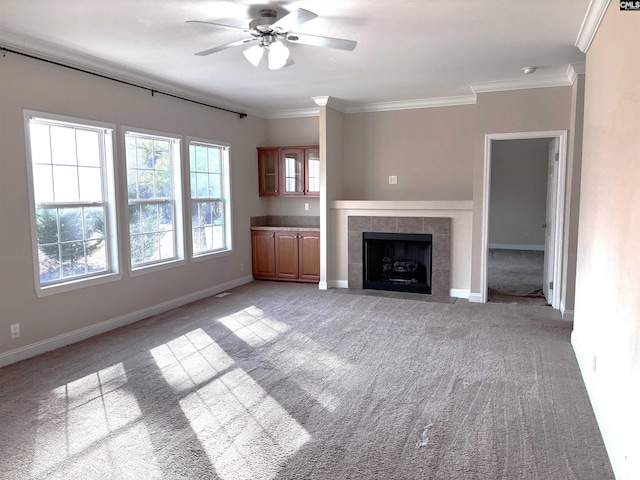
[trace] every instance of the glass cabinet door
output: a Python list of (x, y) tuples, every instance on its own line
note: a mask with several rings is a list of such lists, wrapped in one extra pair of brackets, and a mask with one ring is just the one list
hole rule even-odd
[(306, 171), (306, 184), (305, 193), (309, 195), (319, 195), (320, 189), (320, 160), (319, 149), (315, 148), (311, 149), (305, 149)]
[(258, 157), (259, 161), (259, 192), (260, 196), (278, 195), (278, 167), (279, 157), (278, 159), (279, 149), (259, 149), (259, 153)]
[(283, 190), (282, 195), (303, 195), (305, 186), (304, 169), (304, 149), (283, 149), (281, 151), (283, 171)]

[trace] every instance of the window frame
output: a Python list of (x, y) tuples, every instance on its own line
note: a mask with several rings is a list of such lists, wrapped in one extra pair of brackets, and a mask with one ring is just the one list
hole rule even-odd
[[(115, 153), (115, 136), (116, 126), (111, 123), (32, 110), (23, 109), (25, 139), (25, 155), (27, 166), (27, 186), (29, 201), (34, 287), (35, 292), (38, 297), (61, 293), (119, 280), (122, 276), (118, 237), (117, 172)], [(107, 261), (106, 270), (44, 283), (40, 280), (40, 262), (36, 208), (41, 204), (36, 203), (31, 140), (31, 120), (36, 120), (49, 125), (58, 125), (88, 130), (101, 131), (100, 155), (101, 177), (103, 196), (101, 202), (46, 202), (47, 206), (59, 208), (102, 206), (105, 211), (105, 229), (104, 238)]]
[[(182, 135), (173, 133), (128, 126), (121, 126), (121, 134), (122, 146), (121, 151), (123, 174), (123, 180), (126, 186), (122, 195), (123, 215), (126, 226), (126, 238), (125, 242), (128, 260), (128, 272), (131, 277), (142, 275), (186, 264), (185, 251), (185, 233), (183, 203), (184, 185), (182, 181), (183, 139)], [(133, 262), (129, 208), (131, 204), (128, 195), (128, 176), (129, 170), (127, 166), (127, 138), (129, 134), (150, 139), (169, 140), (171, 147), (171, 156), (172, 199), (174, 210), (174, 234), (175, 256), (169, 259), (163, 259), (134, 266)], [(137, 204), (152, 204), (168, 203), (172, 201), (148, 201)]]
[[(231, 181), (231, 143), (189, 136), (185, 140), (185, 171), (187, 172), (185, 184), (185, 203), (186, 207), (185, 214), (188, 219), (187, 240), (190, 262), (197, 262), (230, 255), (233, 253), (233, 235)], [(193, 233), (192, 210), (194, 202), (191, 193), (190, 147), (195, 146), (214, 147), (222, 148), (224, 153), (221, 159), (221, 176), (222, 183), (221, 187), (222, 191), (221, 199), (224, 205), (224, 246), (222, 249), (212, 250), (196, 254), (194, 251), (193, 238)]]

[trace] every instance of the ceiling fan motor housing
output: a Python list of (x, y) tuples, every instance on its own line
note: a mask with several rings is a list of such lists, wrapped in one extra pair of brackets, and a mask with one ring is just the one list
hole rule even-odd
[(262, 33), (266, 33), (271, 30), (270, 26), (274, 23), (278, 13), (274, 10), (268, 9), (261, 9), (260, 12), (260, 17), (253, 20), (249, 23), (249, 30), (256, 30)]

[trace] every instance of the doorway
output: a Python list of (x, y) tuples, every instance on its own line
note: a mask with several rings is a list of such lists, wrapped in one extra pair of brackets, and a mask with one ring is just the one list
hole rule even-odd
[[(513, 303), (549, 304), (554, 308), (559, 308), (561, 285), (562, 242), (566, 157), (566, 131), (504, 133), (485, 135), (485, 148), (481, 272), (481, 286), (482, 302), (488, 302), (490, 294), (495, 295), (496, 286), (501, 290), (534, 299), (525, 301), (513, 299)], [(495, 301), (505, 301), (500, 297), (494, 296)], [(524, 159), (525, 153), (533, 158)]]

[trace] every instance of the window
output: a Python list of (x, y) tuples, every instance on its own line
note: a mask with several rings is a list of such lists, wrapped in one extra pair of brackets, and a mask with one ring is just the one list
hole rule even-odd
[(42, 289), (83, 279), (88, 280), (114, 273), (118, 270), (115, 223), (112, 127), (75, 119), (31, 112), (24, 112), (27, 124), (29, 168), (34, 238), (34, 257), (37, 261), (36, 292), (41, 293)]
[(172, 262), (183, 258), (182, 237), (180, 162), (180, 138), (138, 132), (125, 132), (128, 191), (128, 201), (130, 256), (132, 270)]
[(194, 257), (219, 252), (231, 250), (230, 221), (230, 206), (229, 146), (225, 145), (195, 141), (190, 141), (189, 146), (191, 201), (192, 252)]

